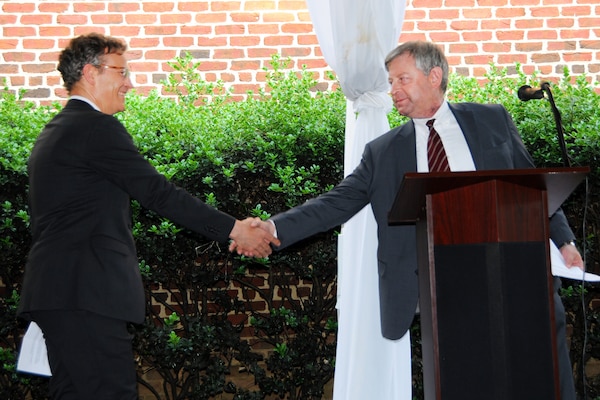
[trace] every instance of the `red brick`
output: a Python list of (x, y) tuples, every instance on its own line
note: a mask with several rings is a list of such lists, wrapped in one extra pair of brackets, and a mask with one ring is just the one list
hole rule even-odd
[(476, 30), (478, 27), (478, 21), (474, 20), (464, 20), (462, 21), (455, 21), (450, 23), (450, 28), (453, 30), (461, 31), (466, 30)]
[(258, 22), (261, 16), (257, 13), (247, 12), (243, 12), (245, 13), (232, 13), (231, 12), (230, 17), (233, 22)]
[(567, 7), (562, 7), (562, 15), (571, 17), (593, 15), (590, 7), (588, 6), (565, 6)]
[(213, 71), (226, 70), (228, 67), (228, 63), (226, 62), (212, 61), (205, 61), (200, 64), (199, 69), (202, 71)]
[(521, 7), (508, 7), (504, 8), (498, 8), (495, 12), (495, 16), (499, 18), (513, 18), (522, 17), (526, 15), (526, 9)]
[(413, 8), (434, 9), (438, 9), (443, 7), (443, 1), (441, 0), (412, 0), (412, 6)]
[(314, 45), (318, 44), (318, 39), (316, 35), (317, 34), (311, 34), (309, 35), (298, 35), (297, 38), (298, 45), (306, 46), (309, 45)]
[(253, 92), (258, 92), (260, 88), (260, 85), (256, 84), (236, 84), (234, 88), (233, 93), (236, 94), (246, 94), (248, 91)]
[(153, 14), (139, 13), (134, 14), (125, 14), (125, 23), (135, 25), (151, 25), (157, 23), (158, 19), (157, 15)]
[(54, 47), (55, 40), (53, 39), (24, 39), (23, 42), (23, 48), (26, 49), (46, 49)]
[(2, 31), (3, 31), (3, 38), (14, 37), (35, 37), (37, 32), (35, 28), (31, 27), (4, 27)]
[(428, 19), (433, 20), (437, 20), (441, 19), (446, 20), (457, 19), (460, 17), (460, 13), (458, 9), (441, 9), (437, 10), (429, 10), (429, 15)]
[(575, 29), (573, 30), (561, 30), (560, 33), (560, 38), (563, 39), (575, 39), (573, 38), (588, 39), (590, 36), (589, 31), (582, 29)]
[(217, 26), (215, 29), (215, 34), (218, 35), (242, 35), (246, 33), (244, 25), (235, 24), (237, 25), (225, 25)]
[(511, 52), (513, 46), (509, 43), (499, 42), (492, 42), (490, 43), (486, 43), (482, 44), (482, 48), (485, 53), (506, 53)]
[(192, 16), (189, 14), (160, 14), (160, 23), (163, 24), (176, 24), (174, 25), (180, 24), (184, 25), (192, 21)]
[(295, 14), (287, 12), (267, 12), (263, 14), (263, 20), (265, 23), (276, 22), (289, 22), (297, 20)]
[(520, 5), (527, 6), (535, 6), (539, 4), (539, 0), (511, 0), (511, 5), (514, 6), (522, 6)]
[(159, 64), (156, 62), (147, 62), (149, 61), (137, 62), (138, 61), (129, 63), (129, 66), (132, 71), (137, 73), (150, 72), (155, 72), (158, 70)]
[(504, 31), (498, 31), (496, 34), (497, 39), (504, 42), (507, 41), (519, 41), (524, 39), (524, 31), (516, 30), (508, 30)]
[(110, 26), (109, 35), (123, 39), (132, 37), (134, 38), (140, 35), (141, 29), (139, 26), (125, 25), (121, 25), (117, 26), (111, 27)]
[(523, 19), (521, 20), (516, 20), (515, 23), (515, 28), (520, 29), (522, 29), (528, 31), (532, 31), (536, 29), (543, 28), (544, 24), (544, 20), (540, 19)]
[(163, 40), (163, 44), (168, 47), (181, 47), (185, 48), (190, 47), (194, 45), (195, 38), (191, 37), (171, 36), (173, 37), (165, 37)]
[(303, 22), (307, 22), (312, 24), (312, 20), (310, 14), (307, 12), (301, 12), (297, 14), (298, 21)]
[(295, 47), (289, 47), (281, 49), (281, 54), (285, 57), (297, 58), (298, 57), (305, 57), (309, 55), (310, 55), (310, 49)]
[(270, 0), (256, 1), (246, 0), (244, 9), (247, 10), (272, 10), (276, 9), (277, 0)]
[(0, 74), (15, 74), (19, 72), (19, 66), (16, 64), (14, 64), (0, 63)]
[(26, 14), (21, 16), (20, 20), (20, 24), (25, 25), (40, 25), (51, 24), (53, 20), (53, 16), (50, 14), (42, 14), (36, 13), (38, 14)]
[(212, 29), (210, 26), (198, 25), (187, 25), (181, 27), (181, 34), (186, 35), (191, 35), (195, 36), (204, 35), (208, 35), (212, 33)]
[[(39, 36), (52, 37), (66, 37), (71, 36), (71, 28), (64, 26), (45, 26), (39, 28)], [(91, 27), (86, 27), (89, 29), (94, 29)]]
[(216, 59), (238, 59), (243, 58), (245, 57), (244, 50), (240, 49), (234, 49), (228, 48), (230, 49), (217, 49), (214, 51), (213, 58)]
[(261, 65), (260, 61), (252, 60), (240, 60), (238, 61), (232, 61), (231, 64), (231, 69), (232, 71), (249, 70), (259, 70), (261, 66)]
[(558, 7), (533, 7), (530, 9), (531, 15), (532, 17), (537, 18), (553, 18), (558, 16), (561, 15), (560, 10)]
[(204, 1), (197, 1), (199, 2), (191, 1), (187, 1), (183, 2), (180, 2), (178, 6), (179, 11), (198, 12), (207, 11), (208, 9), (208, 2)]
[(5, 25), (12, 25), (16, 23), (17, 21), (17, 17), (16, 15), (12, 15), (0, 14), (0, 26)]
[[(39, 61), (46, 62), (50, 61), (55, 62), (57, 62), (59, 57), (59, 53), (60, 52), (56, 51), (54, 52), (50, 52), (42, 53), (39, 57)], [(60, 45), (57, 47), (65, 47)]]
[(543, 47), (543, 43), (539, 41), (537, 42), (527, 41), (529, 42), (519, 43), (515, 44), (515, 50), (519, 52), (529, 53), (538, 52), (542, 51)]
[(473, 53), (477, 53), (479, 52), (477, 46), (474, 44), (451, 44), (449, 48), (449, 52), (456, 54)]
[(313, 28), (312, 24), (294, 23), (286, 23), (288, 24), (283, 24), (281, 27), (281, 32), (286, 33), (308, 33), (313, 32)]
[(113, 1), (108, 3), (108, 12), (127, 13), (136, 12), (140, 10), (140, 2), (117, 2)]
[(269, 36), (264, 38), (264, 44), (267, 46), (275, 46), (286, 45), (288, 46), (293, 44), (294, 40), (294, 36), (288, 35), (279, 35), (275, 36)]
[(6, 2), (2, 4), (2, 13), (31, 13), (35, 11), (35, 2), (26, 2)]
[(16, 39), (4, 39), (0, 38), (0, 50), (12, 49), (16, 49), (19, 43), (20, 42)]
[(93, 24), (102, 25), (117, 24), (121, 24), (123, 21), (123, 15), (114, 13), (112, 14), (92, 15), (91, 20)]
[(556, 39), (557, 37), (557, 31), (553, 30), (534, 30), (530, 31), (526, 31), (526, 39), (529, 40), (541, 40)]
[(175, 7), (173, 2), (163, 1), (165, 2), (147, 2), (143, 1), (142, 4), (142, 9), (143, 11), (148, 13), (148, 12), (152, 13), (153, 12), (159, 13), (164, 12), (173, 11)]
[(219, 13), (200, 13), (196, 14), (195, 20), (197, 23), (210, 24), (219, 23), (223, 23), (227, 21), (227, 14), (223, 12)]
[(226, 46), (227, 44), (227, 38), (225, 37), (212, 37), (214, 38), (206, 37), (199, 37), (197, 40), (197, 45), (203, 47), (219, 47)]
[(270, 58), (274, 54), (278, 54), (279, 52), (277, 48), (272, 48), (263, 47), (259, 48), (252, 48), (247, 50), (248, 56), (248, 57), (255, 58)]
[(10, 85), (14, 87), (23, 86), (25, 83), (25, 77), (21, 75), (16, 75), (18, 76), (11, 76), (10, 79)]
[(417, 23), (417, 26), (419, 30), (426, 31), (443, 31), (447, 30), (447, 23), (444, 21), (422, 21)]
[(249, 24), (248, 27), (248, 32), (251, 34), (271, 34), (276, 35), (280, 33), (279, 26), (276, 24)]
[(556, 62), (560, 61), (560, 57), (558, 53), (535, 53), (537, 54), (532, 54), (532, 62), (539, 64), (547, 63)]
[(235, 47), (240, 46), (256, 46), (260, 44), (260, 42), (261, 38), (257, 36), (231, 36), (229, 39), (230, 45)]
[(158, 38), (135, 38), (135, 37), (130, 40), (129, 45), (132, 48), (144, 48), (148, 47), (149, 48), (158, 46), (160, 42)]
[(157, 25), (153, 26), (146, 26), (144, 30), (144, 34), (152, 36), (153, 35), (175, 35), (177, 32), (177, 27), (172, 25), (167, 26), (163, 25)]
[(31, 62), (35, 60), (35, 53), (27, 52), (5, 52), (3, 57), (5, 62)]
[(106, 9), (106, 4), (103, 2), (98, 1), (100, 2), (81, 2), (75, 3), (73, 4), (73, 8), (74, 12), (78, 13), (85, 12), (92, 12), (105, 11)]
[(474, 31), (472, 32), (465, 32), (461, 33), (462, 37), (465, 41), (474, 42), (488, 41), (493, 40), (492, 33), (493, 32), (487, 31)]
[(45, 74), (49, 72), (54, 71), (56, 70), (56, 66), (55, 64), (43, 63), (35, 63), (33, 64), (28, 64), (23, 66), (23, 72), (27, 73), (40, 74)]
[(517, 62), (524, 64), (528, 61), (527, 56), (526, 54), (502, 54), (498, 56), (498, 63), (501, 64), (506, 64), (513, 65)]
[(60, 25), (84, 25), (88, 23), (88, 16), (83, 14), (68, 14), (66, 15), (58, 15), (57, 18), (57, 23)]
[(146, 60), (171, 60), (175, 58), (177, 54), (175, 50), (149, 50), (144, 53)]
[(476, 8), (463, 10), (463, 12), (464, 18), (473, 19), (488, 19), (492, 17), (492, 9), (490, 8), (482, 7), (478, 7)]
[(281, 0), (277, 1), (277, 8), (281, 10), (290, 10), (294, 11), (306, 9), (307, 5), (305, 1), (297, 0)]
[(70, 4), (65, 2), (64, 2), (43, 1), (45, 2), (38, 2), (38, 10), (41, 12), (46, 12), (50, 13), (59, 14), (66, 12), (68, 9)]
[(588, 62), (592, 61), (592, 59), (591, 54), (587, 53), (582, 53), (578, 52), (576, 53), (563, 53), (563, 60), (570, 63), (575, 62)]

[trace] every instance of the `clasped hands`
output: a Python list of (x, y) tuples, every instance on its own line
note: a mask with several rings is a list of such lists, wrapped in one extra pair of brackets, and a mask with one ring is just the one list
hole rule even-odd
[(249, 257), (256, 257), (263, 258), (269, 256), (272, 252), (271, 244), (275, 246), (280, 246), (280, 241), (274, 236), (275, 228), (270, 222), (263, 221), (259, 218), (247, 218), (244, 220), (237, 220), (229, 236), (232, 240), (229, 247), (229, 251), (235, 251), (239, 254)]

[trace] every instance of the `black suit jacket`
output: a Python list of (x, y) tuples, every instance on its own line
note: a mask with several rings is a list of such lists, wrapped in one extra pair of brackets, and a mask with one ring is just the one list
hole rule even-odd
[[(412, 322), (418, 299), (415, 226), (390, 226), (387, 222), (388, 215), (405, 173), (416, 171), (416, 148), (414, 122), (409, 122), (390, 131), (366, 145), (361, 161), (357, 168), (332, 190), (299, 206), (273, 217), (282, 248), (320, 231), (325, 231), (344, 223), (370, 202), (378, 227), (378, 263), (381, 327), (383, 336), (390, 339), (399, 339), (404, 335)], [(486, 105), (471, 103), (450, 104), (451, 110), (455, 116), (465, 136), (477, 170), (533, 168), (534, 164), (522, 141), (514, 124), (505, 108), (500, 105)], [(551, 217), (550, 232), (555, 243), (564, 243), (574, 237), (561, 210)]]
[(145, 300), (132, 231), (130, 204), (131, 198), (138, 200), (141, 205), (213, 240), (226, 241), (235, 222), (234, 218), (207, 205), (171, 183), (145, 160), (135, 146), (131, 137), (121, 123), (114, 117), (94, 110), (89, 104), (79, 100), (70, 100), (65, 107), (45, 128), (38, 137), (31, 154), (28, 167), (30, 190), (30, 210), (33, 241), (26, 267), (18, 313), (26, 318), (29, 311), (68, 309), (91, 311), (102, 315), (140, 323), (144, 318)]

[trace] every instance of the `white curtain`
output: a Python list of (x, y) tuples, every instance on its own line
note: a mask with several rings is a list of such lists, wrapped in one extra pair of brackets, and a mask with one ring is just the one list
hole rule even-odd
[[(377, 263), (376, 253), (377, 241), (376, 223), (369, 205), (343, 226), (338, 245), (338, 335), (334, 384), (334, 400), (411, 400), (410, 339), (408, 333), (404, 338), (394, 341), (382, 338), (380, 327)], [(358, 165), (365, 143), (390, 130), (386, 114), (392, 109), (386, 70), (383, 64), (386, 55), (397, 45), (404, 16), (405, 0), (307, 0), (308, 7), (324, 58), (337, 75), (347, 100), (344, 167), (345, 175), (349, 174)]]

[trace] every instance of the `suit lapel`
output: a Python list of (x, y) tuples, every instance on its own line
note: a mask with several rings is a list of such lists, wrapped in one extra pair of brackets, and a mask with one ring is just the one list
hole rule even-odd
[(398, 160), (400, 164), (400, 170), (403, 176), (405, 172), (417, 172), (416, 143), (414, 123), (411, 118), (406, 124), (399, 126), (398, 136), (399, 138), (397, 146), (398, 152)]
[(479, 132), (474, 113), (470, 110), (458, 107), (454, 104), (449, 104), (450, 109), (453, 113), (464, 135), (472, 156), (476, 170), (485, 169), (485, 160), (483, 148), (483, 144), (481, 140), (481, 133)]

